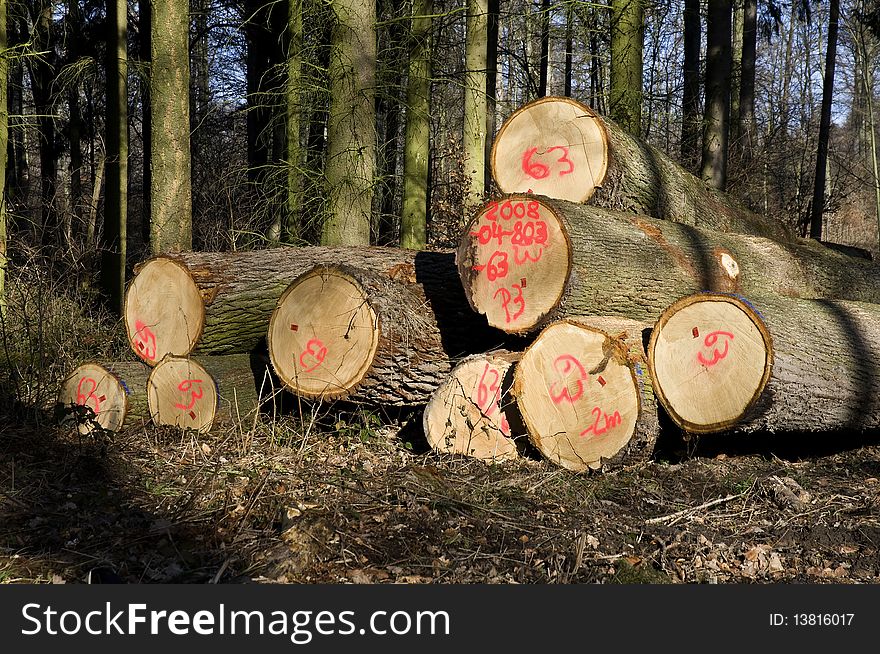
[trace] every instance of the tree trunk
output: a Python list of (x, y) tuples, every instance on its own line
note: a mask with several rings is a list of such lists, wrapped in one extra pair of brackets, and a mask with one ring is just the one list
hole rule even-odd
[(456, 366), (432, 395), (423, 413), (423, 429), (429, 445), (436, 451), (447, 454), (461, 454), (492, 463), (519, 458), (517, 440), (512, 437), (512, 426), (521, 427), (521, 418), (510, 394), (514, 366), (521, 354), (502, 350), (468, 357)]
[(268, 328), (269, 355), (276, 374), (291, 391), (304, 398), (323, 400), (345, 399), (352, 402), (397, 406), (424, 405), (453, 368), (455, 358), (503, 345), (503, 335), (486, 327), (484, 321), (470, 311), (457, 286), (450, 254), (388, 250), (382, 265), (354, 266), (344, 257), (345, 265), (317, 266), (296, 279), (281, 296)]
[(540, 19), (541, 30), (540, 37), (539, 76), (538, 97), (544, 97), (548, 95), (549, 59), (550, 45), (550, 22), (552, 5), (550, 0), (541, 0)]
[(303, 0), (288, 0), (288, 19), (289, 51), (287, 56), (286, 105), (286, 161), (287, 175), (285, 217), (280, 233), (282, 243), (291, 243), (302, 235), (300, 226), (304, 188), (304, 182), (302, 170), (304, 163), (301, 142), (301, 129), (303, 121), (303, 100), (302, 87), (304, 82), (303, 69), (303, 42), (304, 38), (303, 17)]
[[(819, 434), (826, 438), (853, 432), (875, 431), (880, 424), (880, 307), (870, 304), (830, 300), (809, 300), (767, 296), (750, 298), (750, 305), (772, 339), (772, 368), (764, 390), (739, 419), (722, 428), (736, 432)], [(689, 366), (701, 376), (702, 397), (691, 393), (688, 404), (695, 405), (707, 396), (728, 398), (731, 389), (754, 384), (755, 374), (750, 381), (742, 379), (747, 373), (734, 364), (756, 356), (741, 352), (741, 346), (754, 349), (754, 343), (746, 337), (737, 339), (739, 332), (718, 321), (697, 325), (685, 311), (684, 319), (685, 338), (677, 344), (679, 367)], [(667, 340), (661, 323), (652, 336), (651, 364), (659, 397), (675, 386), (658, 367), (656, 361), (660, 340)], [(666, 326), (672, 324), (677, 312), (670, 306)], [(701, 304), (717, 304), (717, 298), (702, 300)], [(717, 313), (710, 308), (702, 314), (713, 318)], [(695, 325), (700, 332), (695, 340), (691, 332)], [(679, 370), (672, 379), (682, 377)], [(730, 298), (723, 295), (722, 301), (729, 302)], [(739, 391), (738, 398), (747, 394)]]
[(31, 35), (34, 50), (43, 53), (38, 57), (28, 57), (38, 136), (41, 186), (41, 215), (39, 231), (41, 244), (50, 244), (61, 245), (56, 203), (57, 177), (56, 158), (57, 154), (54, 101), (52, 82), (56, 74), (55, 67), (54, 43), (51, 35), (52, 11), (52, 3), (48, 0), (40, 0)]
[(828, 157), (831, 117), (831, 107), (833, 98), (837, 41), (839, 14), (839, 0), (830, 0), (830, 8), (828, 37), (819, 132), (817, 146), (816, 169), (811, 209), (810, 226), (810, 237), (816, 239), (822, 239), (825, 196), (826, 169)]
[(730, 120), (730, 140), (736, 149), (741, 134), (739, 119), (740, 114), (739, 103), (741, 94), (740, 90), (742, 81), (742, 66), (744, 35), (744, 22), (745, 0), (732, 0), (732, 47), (730, 89), (730, 108), (729, 112)]
[(271, 152), (271, 111), (268, 82), (271, 64), (271, 49), (273, 38), (278, 38), (269, 30), (271, 5), (264, 0), (245, 0), (246, 19), (244, 30), (246, 42), (247, 129), (248, 180), (257, 185), (265, 180)]
[(427, 220), (430, 131), (430, 58), (431, 54), (430, 43), (432, 0), (419, 0), (413, 4), (407, 96), (406, 129), (404, 159), (404, 176), (403, 209), (401, 219), (401, 248), (422, 249), (427, 245)]
[(830, 297), (880, 303), (880, 266), (868, 260), (850, 256), (805, 239), (787, 242), (704, 229), (545, 198), (514, 196), (503, 202), (488, 204), (464, 233), (456, 258), (462, 283), (471, 306), (493, 326), (512, 333), (527, 333), (555, 318), (585, 314), (614, 315), (652, 322), (673, 302), (686, 295), (704, 290), (762, 296)]
[(188, 48), (189, 18), (188, 3), (152, 0), (151, 45), (151, 187), (151, 250), (154, 254), (192, 249), (192, 218), (189, 101), (189, 55)]
[(650, 458), (659, 432), (656, 404), (646, 370), (642, 333), (649, 325), (621, 319), (578, 317), (554, 323), (547, 327), (525, 351), (515, 370), (512, 392), (531, 442), (548, 460), (577, 472), (642, 462)]
[(329, 217), (323, 228), (322, 245), (369, 245), (372, 221), (372, 206), (376, 160), (376, 143), (374, 94), (376, 74), (375, 0), (334, 0), (332, 5), (337, 21), (333, 29), (331, 58), (329, 71), (331, 95), (327, 132), (327, 158), (325, 173), (328, 189)]
[(791, 238), (789, 230), (781, 221), (759, 216), (747, 210), (733, 198), (707, 186), (657, 149), (631, 136), (610, 120), (603, 120), (587, 107), (567, 98), (546, 98), (526, 105), (512, 115), (504, 124), (495, 140), (491, 162), (494, 176), (500, 189), (505, 193), (525, 192), (612, 208), (715, 229), (757, 234), (787, 240)]
[(570, 4), (566, 6), (565, 48), (564, 92), (564, 97), (572, 97), (573, 62), (574, 43), (573, 34), (575, 16), (573, 6)]
[(640, 132), (643, 92), (642, 73), (644, 37), (644, 11), (643, 0), (611, 0), (611, 78), (609, 104), (609, 117), (626, 132), (638, 137)]
[(488, 4), (487, 30), (486, 107), (486, 138), (484, 142), (484, 188), (489, 194), (494, 192), (490, 160), (492, 141), (497, 130), (498, 113), (497, 108), (498, 61), (500, 8), (500, 0), (487, 0)]
[(142, 241), (146, 245), (151, 243), (151, 232), (152, 200), (151, 196), (152, 180), (152, 173), (151, 169), (152, 161), (152, 117), (150, 93), (151, 77), (150, 67), (151, 63), (151, 0), (138, 0), (139, 60), (143, 70), (140, 82), (142, 114), (142, 193), (141, 226), (140, 233)]
[[(2, 184), (0, 191), (0, 320), (5, 320), (7, 307), (6, 290), (6, 272), (8, 263), (7, 254), (7, 156), (9, 143), (8, 76), (9, 71), (8, 58), (5, 54), (0, 57), (0, 180)], [(7, 0), (0, 0), (0, 52), (6, 53), (8, 48), (7, 33)]]
[(744, 161), (749, 161), (754, 146), (757, 128), (755, 117), (755, 83), (757, 40), (757, 0), (744, 0), (743, 25), (743, 38), (738, 107), (739, 111), (738, 123), (740, 132), (740, 149)]
[(706, 96), (703, 125), (703, 146), (701, 170), (701, 177), (709, 186), (723, 191), (726, 187), (727, 175), (730, 104), (731, 50), (731, 10), (732, 0), (708, 0), (706, 74), (705, 82)]
[(122, 315), (124, 304), (126, 265), (127, 219), (128, 150), (127, 39), (127, 0), (108, 0), (108, 38), (106, 74), (107, 84), (107, 108), (106, 144), (107, 150), (105, 206), (101, 247), (101, 287), (108, 300), (108, 305), (115, 314)]
[(466, 217), (482, 203), (485, 191), (485, 163), (487, 108), (486, 92), (488, 8), (488, 0), (468, 0), (468, 6), (465, 51), (465, 60), (466, 78), (464, 92), (463, 145), (465, 175), (468, 180), (464, 195), (464, 213)]

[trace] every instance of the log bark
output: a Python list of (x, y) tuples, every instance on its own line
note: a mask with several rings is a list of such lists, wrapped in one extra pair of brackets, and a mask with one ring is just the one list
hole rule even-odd
[[(763, 432), (770, 433), (821, 434), (832, 439), (838, 433), (875, 431), (880, 424), (880, 306), (865, 303), (818, 299), (811, 300), (775, 297), (753, 297), (749, 302), (763, 322), (772, 339), (773, 355), (772, 369), (765, 389), (740, 420), (723, 429), (737, 433)], [(710, 348), (705, 348), (703, 339), (692, 339), (694, 358), (699, 350), (710, 361), (715, 358), (713, 350), (725, 351), (720, 339)], [(656, 371), (656, 385), (663, 388), (664, 378)], [(731, 355), (716, 364), (720, 371)], [(735, 337), (729, 346), (732, 353), (736, 341)]]
[[(142, 362), (122, 361), (84, 364), (73, 371), (64, 381), (59, 392), (57, 407), (59, 420), (73, 419), (82, 434), (92, 433), (99, 428), (113, 432), (142, 427), (150, 421), (151, 414), (147, 397), (147, 385), (152, 369)], [(245, 423), (254, 419), (258, 410), (271, 399), (274, 388), (268, 377), (268, 363), (262, 364), (247, 355), (230, 355), (226, 356), (200, 356), (193, 359), (215, 379), (219, 395), (216, 407), (215, 426)], [(181, 394), (181, 401), (190, 399)]]
[(125, 324), (132, 349), (150, 365), (154, 365), (165, 355), (249, 353), (265, 339), (270, 317), (279, 297), (294, 279), (317, 265), (331, 265), (342, 261), (358, 269), (393, 272), (407, 270), (422, 283), (430, 303), (461, 302), (451, 310), (464, 314), (468, 304), (451, 285), (460, 286), (455, 273), (454, 256), (450, 251), (408, 252), (382, 247), (316, 247), (298, 248), (285, 247), (256, 251), (215, 253), (211, 252), (185, 253), (157, 257), (139, 265), (126, 294)]
[[(512, 429), (521, 426), (521, 419), (510, 394), (514, 366), (521, 356), (517, 352), (497, 351), (468, 357), (457, 365), (432, 395), (423, 413), (423, 426), (427, 441), (434, 450), (443, 453), (465, 455), (492, 463), (516, 459), (520, 455)], [(522, 436), (521, 429), (517, 429), (517, 436)]]
[(572, 315), (614, 315), (653, 323), (668, 306), (683, 296), (702, 291), (732, 292), (750, 296), (823, 297), (880, 303), (880, 266), (868, 260), (830, 249), (815, 241), (798, 239), (786, 243), (754, 236), (715, 231), (543, 197), (511, 196), (485, 206), (464, 232), (457, 257), (460, 276), (472, 308), (486, 316), (489, 324), (512, 333), (526, 333), (554, 319)]
[(532, 444), (549, 460), (572, 471), (604, 470), (645, 461), (652, 454), (659, 430), (655, 400), (645, 361), (642, 333), (649, 326), (643, 323), (615, 318), (583, 316), (556, 322), (546, 328), (526, 350), (515, 369), (512, 393)]
[(449, 255), (412, 257), (405, 251), (388, 250), (385, 267), (358, 268), (352, 265), (320, 266), (300, 276), (285, 292), (271, 318), (268, 333), (269, 354), (274, 371), (290, 390), (303, 398), (327, 400), (344, 399), (352, 402), (401, 406), (424, 405), (451, 370), (457, 357), (504, 346), (504, 334), (486, 326), (482, 318), (469, 311)]
[(533, 193), (576, 202), (585, 202), (598, 207), (621, 210), (709, 229), (745, 233), (785, 240), (793, 239), (793, 232), (780, 221), (760, 216), (750, 211), (730, 196), (709, 187), (656, 148), (629, 134), (609, 120), (569, 98), (552, 97), (537, 100), (515, 111), (502, 126), (494, 142), (491, 160), (493, 176), (504, 193)]

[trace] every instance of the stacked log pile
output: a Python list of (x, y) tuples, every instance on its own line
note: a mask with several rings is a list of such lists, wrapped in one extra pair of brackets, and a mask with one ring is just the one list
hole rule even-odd
[(138, 418), (204, 432), (223, 415), (235, 417), (242, 397), (249, 413), (260, 406), (263, 391), (283, 388), (310, 402), (344, 401), (362, 405), (424, 407), (422, 427), (434, 450), (499, 463), (538, 453), (551, 462), (577, 472), (639, 463), (652, 455), (664, 412), (686, 434), (723, 431), (829, 431), (880, 426), (880, 367), (880, 268), (874, 262), (797, 238), (778, 221), (752, 213), (727, 196), (709, 189), (670, 159), (569, 98), (544, 98), (513, 113), (496, 136), (491, 163), (495, 180), (505, 195), (486, 203), (463, 229), (458, 250), (415, 252), (391, 248), (280, 248), (257, 252), (177, 254), (154, 258), (139, 266), (126, 296), (125, 323), (131, 347), (143, 364), (86, 365), (64, 380), (58, 402), (87, 414), (79, 429), (118, 430)]

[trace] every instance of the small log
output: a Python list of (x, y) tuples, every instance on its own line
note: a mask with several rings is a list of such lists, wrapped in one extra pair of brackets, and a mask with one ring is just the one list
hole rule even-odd
[(217, 384), (212, 376), (200, 365), (190, 358), (168, 355), (152, 370), (147, 383), (147, 393), (150, 416), (155, 425), (167, 425), (204, 432), (210, 430), (216, 416), (219, 396)]
[(318, 265), (331, 265), (342, 262), (359, 269), (416, 277), (422, 285), (429, 303), (462, 303), (454, 311), (466, 312), (468, 304), (450, 285), (461, 285), (456, 278), (453, 252), (447, 251), (420, 252), (383, 247), (283, 247), (259, 251), (182, 253), (159, 256), (139, 265), (126, 293), (124, 317), (128, 338), (134, 352), (149, 365), (154, 365), (166, 355), (251, 353), (265, 339), (269, 320), (280, 296), (295, 278)]
[(485, 315), (489, 324), (511, 333), (527, 333), (550, 321), (570, 315), (615, 315), (654, 323), (661, 313), (679, 298), (700, 291), (732, 292), (752, 296), (780, 295), (810, 298), (827, 297), (880, 303), (880, 267), (876, 263), (836, 251), (811, 240), (798, 239), (785, 243), (759, 237), (714, 231), (543, 197), (513, 195), (486, 204), (463, 233), (456, 259), (465, 293), (474, 310)]
[(467, 455), (491, 463), (518, 458), (518, 450), (511, 431), (511, 423), (518, 425), (522, 421), (508, 414), (517, 409), (509, 393), (512, 377), (512, 366), (520, 358), (518, 353), (500, 351), (470, 356), (458, 364), (432, 395), (423, 413), (423, 425), (426, 438), (431, 447), (438, 452)]
[(62, 381), (57, 400), (59, 412), (66, 418), (71, 416), (75, 420), (79, 433), (85, 435), (102, 430), (117, 432), (122, 428), (128, 413), (131, 379), (127, 382), (115, 371), (108, 367), (95, 363), (86, 363), (79, 366)]
[[(531, 441), (544, 456), (558, 465), (577, 472), (606, 468), (643, 461), (651, 455), (659, 430), (651, 387), (644, 370), (641, 338), (642, 324), (629, 321), (581, 317), (556, 322), (544, 329), (524, 353), (515, 370), (512, 392)], [(598, 328), (599, 323), (611, 333)]]
[(780, 221), (759, 216), (745, 208), (730, 196), (710, 188), (659, 150), (625, 132), (607, 118), (602, 118), (588, 107), (568, 98), (546, 96), (521, 107), (504, 122), (494, 141), (490, 163), (494, 179), (503, 193), (530, 193), (652, 216), (656, 218), (724, 231), (740, 232), (787, 240), (793, 239), (793, 232)]
[(742, 300), (730, 296), (700, 294), (685, 298), (672, 305), (662, 314), (653, 331), (649, 346), (649, 363), (659, 400), (673, 421), (688, 432), (701, 433), (720, 431), (738, 423), (762, 393), (770, 377), (773, 361), (772, 339), (761, 317)]
[(304, 398), (404, 406), (425, 404), (452, 368), (452, 361), (475, 351), (484, 351), (504, 345), (503, 334), (486, 326), (484, 321), (469, 311), (450, 258), (435, 260), (442, 265), (432, 269), (398, 265), (379, 272), (349, 265), (319, 266), (296, 279), (280, 298), (269, 323), (268, 342), (271, 363), (280, 380), (293, 392)]

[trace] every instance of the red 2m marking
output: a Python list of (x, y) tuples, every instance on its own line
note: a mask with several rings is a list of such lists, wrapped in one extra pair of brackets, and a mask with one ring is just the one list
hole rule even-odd
[[(97, 382), (92, 378), (88, 377), (84, 377), (79, 380), (77, 387), (77, 396), (76, 401), (78, 405), (88, 406), (89, 401), (94, 401), (94, 410), (95, 414), (100, 413), (100, 407), (101, 399), (94, 394), (97, 389)], [(89, 383), (91, 386), (87, 393), (83, 389), (84, 383)]]
[[(324, 360), (327, 354), (327, 349), (320, 339), (315, 338), (308, 340), (306, 348), (299, 356), (299, 361), (302, 367), (304, 373), (309, 373), (316, 369)], [(310, 366), (306, 361), (307, 356), (313, 358), (313, 362)]]
[[(592, 411), (595, 421), (591, 426), (583, 430), (580, 435), (585, 436), (591, 432), (595, 436), (599, 436), (622, 423), (622, 418), (617, 410), (610, 416), (604, 413), (596, 406)], [(599, 424), (604, 417), (604, 425)]]
[[(178, 386), (178, 390), (184, 393), (190, 392), (190, 400), (188, 404), (175, 403), (175, 407), (185, 411), (190, 411), (195, 405), (198, 399), (203, 398), (203, 390), (201, 386), (204, 380), (196, 379), (185, 379)], [(193, 388), (194, 384), (198, 387)]]
[(704, 342), (705, 348), (714, 347), (718, 340), (719, 336), (725, 337), (723, 350), (719, 351), (716, 347), (713, 350), (712, 360), (705, 358), (702, 352), (698, 353), (697, 358), (698, 362), (708, 368), (716, 364), (728, 356), (729, 346), (729, 341), (734, 339), (734, 335), (726, 331), (715, 331), (706, 335)]
[[(512, 296), (509, 290), (504, 287), (498, 288), (493, 295), (493, 299), (497, 298), (500, 292), (501, 296), (502, 308), (504, 309), (506, 317), (506, 324), (520, 317), (525, 312), (525, 302), (520, 284), (513, 284), (512, 287), (516, 292), (516, 296)], [(512, 301), (514, 305), (519, 305), (520, 309), (511, 316), (509, 305)]]
[(560, 382), (554, 382), (549, 389), (550, 397), (554, 404), (559, 404), (563, 402), (572, 403), (579, 399), (582, 395), (584, 390), (583, 382), (587, 379), (587, 374), (584, 368), (577, 358), (568, 354), (562, 354), (554, 360), (553, 367), (563, 380), (571, 376), (573, 371), (576, 376), (575, 382), (577, 390), (573, 396), (570, 393), (567, 384), (563, 383), (560, 391), (554, 390), (559, 386)]
[[(522, 170), (529, 176), (535, 179), (546, 179), (550, 174), (550, 168), (545, 164), (538, 162), (533, 162), (532, 157), (537, 153), (538, 147), (527, 149), (523, 154), (522, 159)], [(545, 153), (548, 154), (556, 150), (560, 150), (563, 154), (557, 159), (557, 163), (567, 164), (567, 169), (561, 170), (556, 174), (560, 177), (574, 172), (574, 162), (568, 158), (569, 152), (568, 147), (559, 145), (548, 148)]]
[(152, 361), (156, 359), (157, 347), (157, 340), (155, 334), (142, 321), (138, 320), (135, 323), (134, 343), (137, 349), (145, 359)]

